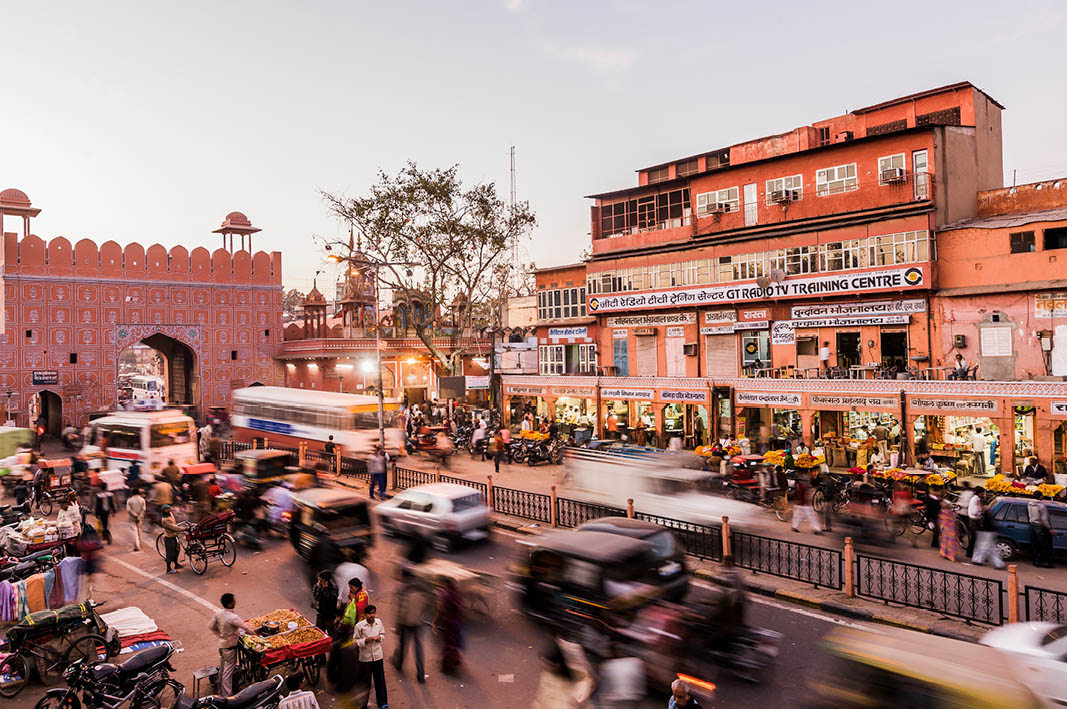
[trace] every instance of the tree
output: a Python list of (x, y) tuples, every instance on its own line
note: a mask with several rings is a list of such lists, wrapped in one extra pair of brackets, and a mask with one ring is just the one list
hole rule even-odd
[[(410, 264), (378, 267), (381, 284), (408, 303), (423, 302), (426, 316), (411, 323), (421, 341), (452, 375), (459, 375), (462, 357), (468, 350), (460, 336), (473, 327), (472, 316), (478, 309), (494, 267), (505, 260), (515, 244), (537, 223), (526, 202), (510, 207), (499, 197), (493, 183), (465, 187), (458, 176), (458, 165), (445, 169), (422, 170), (411, 161), (394, 176), (379, 171), (379, 178), (366, 195), (352, 198), (323, 191), (322, 195), (332, 213), (359, 233), (359, 246), (353, 251), (346, 240), (328, 241), (329, 249), (359, 269), (361, 257), (369, 262), (398, 262)], [(433, 343), (434, 336), (440, 333), (445, 310), (455, 303), (458, 332), (448, 353)]]
[(290, 289), (284, 293), (282, 301), (283, 316), (284, 320), (289, 321), (295, 319), (300, 311), (306, 294), (296, 289)]

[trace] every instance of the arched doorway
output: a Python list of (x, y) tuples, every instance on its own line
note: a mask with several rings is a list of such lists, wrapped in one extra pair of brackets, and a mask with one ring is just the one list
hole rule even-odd
[(62, 409), (62, 398), (57, 394), (49, 390), (44, 390), (33, 395), (30, 408), (31, 424), (36, 430), (37, 422), (41, 421), (44, 427), (44, 433), (56, 437), (60, 436), (63, 428)]
[(156, 333), (125, 349), (119, 356), (117, 384), (119, 408), (152, 408), (164, 405), (191, 407), (197, 399), (194, 391), (196, 363), (194, 351), (184, 343), (161, 333)]

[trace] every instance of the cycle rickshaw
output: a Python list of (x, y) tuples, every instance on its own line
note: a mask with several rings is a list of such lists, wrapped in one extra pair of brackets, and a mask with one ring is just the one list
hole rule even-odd
[(61, 500), (66, 499), (75, 493), (71, 459), (67, 458), (57, 459), (46, 459), (40, 458), (37, 462), (38, 467), (42, 469), (44, 476), (44, 481), (36, 503), (42, 516), (49, 516)]
[[(218, 513), (207, 516), (196, 524), (182, 523), (183, 533), (177, 537), (179, 549), (179, 553), (184, 553), (192, 570), (198, 575), (205, 574), (210, 557), (218, 558), (224, 566), (232, 567), (236, 560), (236, 546), (234, 538), (228, 533), (228, 525), (234, 514), (232, 510), (225, 510)], [(156, 539), (156, 549), (161, 558), (166, 558), (164, 539), (166, 533), (160, 532)]]

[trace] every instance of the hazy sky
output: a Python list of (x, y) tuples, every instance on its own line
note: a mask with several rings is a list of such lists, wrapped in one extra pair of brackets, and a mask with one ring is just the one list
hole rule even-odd
[(495, 181), (506, 198), (509, 188), (509, 145), (517, 145), (518, 194), (538, 213), (539, 225), (527, 250), (540, 266), (573, 261), (588, 242), (590, 202), (583, 195), (636, 184), (636, 168), (791, 128), (889, 98), (967, 79), (1004, 104), (1005, 179), (1017, 168), (1019, 183), (1067, 174), (1067, 86), (1062, 59), (1067, 3), (1055, 2), (738, 2), (494, 0), (341, 2), (5, 2), (0, 50), (4, 69), (0, 187), (20, 187), (44, 212), (34, 223), (37, 235), (217, 247), (221, 238), (210, 233), (230, 210), (244, 211), (260, 229), (256, 248), (282, 251), (286, 286), (306, 289), (323, 256), (310, 235), (335, 235), (342, 229), (326, 212), (316, 189), (362, 193), (380, 168), (393, 173), (409, 158), (428, 168), (458, 163), (465, 181)]

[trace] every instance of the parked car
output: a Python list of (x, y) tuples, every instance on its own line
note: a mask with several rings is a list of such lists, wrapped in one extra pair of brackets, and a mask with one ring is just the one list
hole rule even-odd
[(602, 532), (647, 541), (652, 545), (651, 554), (657, 566), (657, 572), (666, 587), (662, 595), (669, 601), (681, 601), (687, 593), (691, 575), (686, 567), (684, 552), (669, 529), (648, 521), (624, 517), (605, 517), (589, 521), (576, 528), (580, 532)]
[[(1027, 509), (1028, 498), (999, 497), (994, 501), (991, 510), (992, 528), (997, 534), (997, 549), (1002, 559), (1011, 561), (1020, 551), (1030, 554), (1030, 533)], [(1067, 552), (1067, 504), (1048, 501), (1043, 501), (1047, 508), (1052, 528), (1053, 552)]]
[(1067, 705), (1067, 625), (1047, 622), (1031, 622), (1006, 625), (989, 632), (981, 639), (981, 643), (1001, 651), (1007, 655), (1009, 665), (1013, 663), (1019, 666), (1015, 674), (1037, 694), (1055, 705)]
[(289, 526), (289, 538), (297, 553), (310, 564), (312, 572), (333, 568), (343, 561), (361, 562), (368, 547), (374, 545), (374, 534), (371, 524), (369, 506), (363, 497), (347, 489), (331, 488), (313, 488), (292, 495), (291, 519)]
[(431, 483), (406, 489), (390, 499), (377, 505), (374, 509), (382, 533), (418, 537), (429, 540), (438, 551), (449, 552), (458, 541), (476, 541), (487, 539), (489, 535), (489, 509), (481, 493), (469, 487), (450, 483)]

